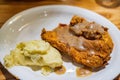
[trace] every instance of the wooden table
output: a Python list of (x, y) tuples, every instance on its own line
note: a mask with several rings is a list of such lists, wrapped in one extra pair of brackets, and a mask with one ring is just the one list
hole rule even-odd
[[(15, 14), (26, 9), (31, 8), (37, 6), (45, 5), (60, 4), (65, 4), (70, 5), (77, 6), (81, 7), (86, 8), (93, 11), (98, 13), (109, 19), (109, 20), (115, 24), (118, 29), (120, 29), (120, 6), (113, 8), (106, 8), (101, 6), (94, 1), (96, 0), (0, 0), (0, 29), (5, 22), (7, 20)], [(7, 77), (7, 80), (17, 80), (15, 79), (11, 79), (15, 77), (11, 77), (9, 76), (10, 74), (8, 72), (4, 71), (4, 67), (0, 65), (0, 80), (5, 80)], [(114, 80), (120, 80), (120, 78), (118, 77)]]

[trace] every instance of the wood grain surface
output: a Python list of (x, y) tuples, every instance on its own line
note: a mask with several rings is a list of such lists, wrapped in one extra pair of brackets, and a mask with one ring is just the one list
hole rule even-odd
[(120, 29), (120, 6), (119, 6), (115, 8), (107, 8), (103, 7), (98, 4), (96, 4), (95, 0), (52, 0), (54, 1), (50, 0), (33, 0), (35, 1), (29, 0), (0, 0), (0, 27), (4, 24), (6, 20), (7, 20), (15, 14), (26, 9), (37, 6), (45, 5), (60, 4), (64, 4), (77, 6), (81, 7), (86, 8), (93, 11), (98, 13), (104, 16), (110, 20), (112, 22)]
[[(88, 9), (98, 13), (98, 14), (102, 15), (108, 19), (113, 23), (115, 24), (118, 29), (120, 29), (120, 6), (113, 8), (107, 8), (102, 6), (98, 4), (97, 4), (95, 0), (0, 0), (0, 29), (4, 23), (11, 17), (17, 13), (18, 13), (29, 8), (35, 7), (38, 6), (47, 5), (51, 5), (56, 4), (54, 5), (60, 4), (64, 4), (69, 5), (76, 6)], [(0, 80), (5, 80), (6, 78), (6, 76), (4, 76), (2, 71), (0, 70)], [(114, 80), (120, 80), (119, 76)], [(9, 79), (9, 78), (6, 80), (16, 80), (14, 79)], [(1, 69), (1, 66), (0, 68)]]

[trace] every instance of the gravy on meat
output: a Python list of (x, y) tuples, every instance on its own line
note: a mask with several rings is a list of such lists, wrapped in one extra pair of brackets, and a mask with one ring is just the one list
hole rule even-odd
[(89, 51), (90, 54), (94, 54), (95, 52), (96, 51), (92, 49), (96, 49), (90, 44), (88, 43), (91, 42), (94, 40), (94, 41), (100, 38), (102, 33), (103, 35), (106, 29), (103, 29), (105, 28), (100, 26), (100, 25), (93, 22), (91, 23), (86, 23), (88, 22), (84, 23), (79, 23), (73, 26), (69, 26), (65, 25), (64, 26), (61, 24), (55, 29), (54, 30), (57, 34), (58, 35), (58, 39), (63, 42), (69, 45), (70, 46), (72, 46), (77, 49), (81, 51)]

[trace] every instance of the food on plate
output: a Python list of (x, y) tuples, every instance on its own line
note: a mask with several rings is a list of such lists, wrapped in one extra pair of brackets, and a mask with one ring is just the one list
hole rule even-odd
[(66, 72), (66, 68), (63, 66), (59, 67), (56, 67), (54, 70), (56, 74), (61, 75), (65, 73)]
[(31, 40), (33, 41), (23, 42), (22, 42), (18, 44), (17, 45), (15, 49), (11, 50), (10, 55), (5, 56), (4, 61), (4, 63), (6, 67), (10, 67), (18, 65), (29, 66), (39, 66), (43, 69), (40, 70), (44, 71), (42, 73), (46, 75), (47, 74), (50, 72), (51, 72), (51, 70), (57, 67), (63, 66), (62, 65), (63, 62), (60, 54), (59, 51), (52, 47), (49, 43), (42, 40)]
[(76, 76), (79, 77), (83, 77), (88, 76), (92, 74), (92, 71), (88, 69), (87, 69), (84, 67), (77, 67), (76, 70)]
[(66, 54), (72, 58), (73, 60), (74, 61), (80, 64), (82, 64), (88, 67), (92, 68), (96, 68), (105, 67), (105, 66), (108, 62), (110, 59), (110, 55), (112, 51), (113, 47), (113, 43), (111, 38), (108, 32), (108, 28), (105, 27), (98, 24), (94, 22), (89, 22), (83, 18), (82, 18), (78, 16), (74, 16), (71, 20), (69, 25), (65, 24), (59, 24), (59, 26), (53, 30), (51, 31), (45, 31), (47, 30), (43, 29), (41, 35), (42, 39), (48, 42), (54, 47), (64, 54)]

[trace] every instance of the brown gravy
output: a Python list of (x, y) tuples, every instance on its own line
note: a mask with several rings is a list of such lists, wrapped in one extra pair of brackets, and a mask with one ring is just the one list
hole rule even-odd
[(63, 27), (58, 27), (54, 30), (57, 34), (58, 35), (58, 39), (64, 43), (69, 44), (67, 45), (72, 46), (80, 50), (85, 50), (85, 47), (83, 45), (84, 41), (82, 37), (78, 38), (79, 37), (75, 36), (69, 32), (69, 26), (65, 26)]
[(90, 70), (83, 67), (84, 68), (78, 67), (76, 69), (76, 76), (79, 77), (83, 77), (91, 75), (92, 73)]
[[(76, 70), (76, 76), (79, 77), (83, 77), (88, 76), (92, 74), (92, 71), (91, 70), (84, 67), (83, 68), (81, 67), (77, 67)], [(55, 73), (59, 75), (65, 74), (66, 70), (66, 69), (63, 65), (60, 67), (56, 67), (54, 70)]]
[(65, 73), (66, 72), (66, 68), (62, 65), (61, 67), (54, 68), (56, 69), (54, 70), (56, 74), (61, 75)]
[[(92, 45), (95, 41), (97, 43), (98, 40), (94, 39), (96, 40), (91, 40), (87, 39), (83, 36), (78, 36), (71, 32), (70, 29), (71, 27), (68, 25), (63, 25), (65, 26), (62, 25), (58, 25), (60, 26), (55, 29), (54, 30), (57, 34), (59, 40), (64, 43), (69, 45), (70, 46), (71, 46), (77, 49), (78, 50), (82, 51), (86, 51), (91, 54), (97, 53), (95, 52), (97, 51), (93, 50), (97, 48)], [(100, 34), (104, 33), (104, 28), (101, 28), (103, 27), (96, 25), (98, 24), (94, 24), (94, 26), (92, 26), (92, 29), (81, 28), (79, 25), (80, 29), (75, 28), (77, 27), (72, 27), (76, 29), (75, 31), (80, 30), (85, 30), (83, 29), (88, 30), (88, 34), (89, 32), (89, 31), (93, 32), (95, 30), (100, 32), (98, 33), (102, 33)], [(86, 35), (88, 36), (90, 35)], [(82, 26), (82, 23), (81, 24)]]

